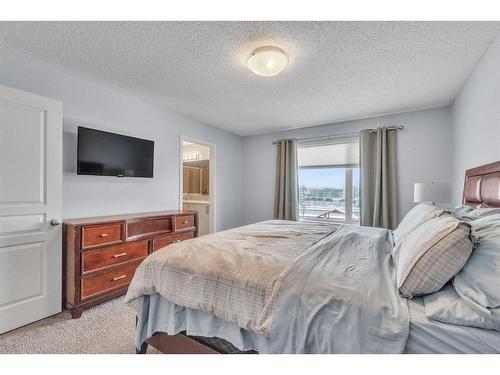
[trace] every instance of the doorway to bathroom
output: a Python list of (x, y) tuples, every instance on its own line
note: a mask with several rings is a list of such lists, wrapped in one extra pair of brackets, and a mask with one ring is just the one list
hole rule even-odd
[(198, 215), (198, 233), (200, 236), (215, 232), (215, 222), (215, 145), (207, 142), (197, 140), (183, 136), (181, 136), (180, 141), (180, 208), (184, 210), (196, 211)]

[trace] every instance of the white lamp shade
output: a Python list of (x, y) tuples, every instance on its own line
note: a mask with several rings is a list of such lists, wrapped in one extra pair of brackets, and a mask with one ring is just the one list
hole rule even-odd
[(419, 203), (423, 202), (430, 201), (434, 203), (444, 203), (442, 204), (450, 203), (451, 199), (451, 185), (448, 183), (443, 183), (432, 182), (428, 183), (414, 183), (414, 202)]

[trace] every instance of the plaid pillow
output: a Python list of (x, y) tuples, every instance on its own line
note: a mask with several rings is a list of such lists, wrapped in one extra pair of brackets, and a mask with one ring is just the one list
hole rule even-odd
[(397, 284), (399, 293), (403, 296), (410, 297), (428, 294), (438, 291), (457, 273), (464, 267), (474, 247), (474, 240), (471, 234), (471, 228), (468, 223), (461, 221), (449, 214), (432, 219), (421, 225), (395, 246), (393, 255), (397, 268)]

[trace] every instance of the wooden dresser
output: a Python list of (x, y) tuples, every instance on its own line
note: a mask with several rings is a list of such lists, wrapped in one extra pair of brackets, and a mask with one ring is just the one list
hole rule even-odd
[(63, 301), (66, 308), (70, 310), (73, 318), (79, 318), (83, 310), (126, 293), (129, 284), (137, 267), (145, 257), (152, 252), (174, 243), (193, 238), (197, 236), (197, 213), (190, 211), (163, 211), (157, 212), (65, 220), (64, 224)]

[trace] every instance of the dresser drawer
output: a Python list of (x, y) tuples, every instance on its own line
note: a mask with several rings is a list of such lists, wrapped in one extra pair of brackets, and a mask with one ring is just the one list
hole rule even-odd
[(154, 239), (153, 250), (155, 251), (174, 243), (180, 242), (185, 240), (194, 238), (194, 232), (182, 232), (184, 233), (171, 234), (167, 235), (159, 236)]
[(85, 248), (99, 245), (103, 244), (116, 242), (121, 241), (122, 237), (122, 227), (121, 223), (112, 224), (93, 226), (82, 226), (82, 247)]
[(152, 218), (135, 220), (127, 223), (127, 236), (129, 239), (134, 237), (154, 234), (164, 232), (172, 232), (172, 221), (173, 221), (172, 217), (160, 217), (158, 218)]
[(81, 283), (81, 300), (85, 299), (97, 294), (112, 290), (129, 284), (133, 276), (136, 269), (141, 261), (136, 261), (120, 267), (113, 269), (102, 274), (83, 277)]
[(112, 246), (97, 250), (86, 251), (82, 253), (82, 273), (84, 273), (128, 261), (139, 258), (147, 257), (149, 245), (148, 241), (135, 241), (137, 242), (132, 242), (121, 245)]
[(195, 215), (191, 214), (190, 215), (186, 215), (178, 216), (175, 218), (175, 228), (176, 230), (190, 228), (194, 227), (194, 216)]

